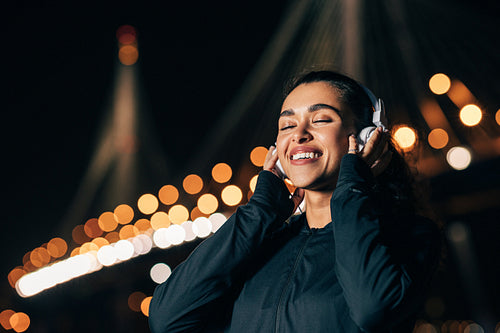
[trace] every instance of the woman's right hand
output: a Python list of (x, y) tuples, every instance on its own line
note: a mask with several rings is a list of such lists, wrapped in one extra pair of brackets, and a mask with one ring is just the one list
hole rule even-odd
[[(278, 160), (278, 153), (273, 153), (277, 149), (273, 144), (269, 149), (264, 162), (263, 170), (269, 171), (276, 175), (277, 177), (281, 179), (280, 173), (277, 169), (276, 164)], [(298, 207), (304, 198), (305, 192), (302, 188), (296, 188), (294, 192), (290, 198), (294, 204), (294, 211), (296, 211)]]

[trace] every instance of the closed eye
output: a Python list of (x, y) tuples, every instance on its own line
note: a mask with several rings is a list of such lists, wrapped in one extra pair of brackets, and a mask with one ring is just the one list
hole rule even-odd
[(295, 127), (295, 125), (287, 125), (280, 128), (281, 131)]
[(329, 123), (333, 121), (330, 119), (320, 119), (318, 120), (314, 120), (313, 123), (321, 123), (325, 122), (323, 123)]

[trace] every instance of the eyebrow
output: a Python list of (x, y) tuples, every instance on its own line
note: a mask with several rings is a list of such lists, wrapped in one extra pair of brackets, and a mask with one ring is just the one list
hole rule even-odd
[[(340, 110), (330, 105), (321, 103), (317, 103), (319, 104), (314, 104), (308, 107), (308, 112), (313, 112), (317, 111), (321, 109), (329, 109), (334, 111), (340, 116), (341, 113)], [(283, 110), (280, 114), (279, 117), (290, 116), (295, 115), (295, 111), (292, 109), (285, 109), (287, 110)]]

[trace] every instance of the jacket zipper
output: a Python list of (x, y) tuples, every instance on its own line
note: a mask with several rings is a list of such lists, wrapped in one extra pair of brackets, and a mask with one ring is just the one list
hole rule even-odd
[(304, 242), (297, 255), (292, 269), (282, 290), (277, 307), (276, 311), (275, 328), (275, 332), (277, 333), (278, 332), (280, 316), (280, 312), (283, 299), (286, 290), (287, 290), (293, 276), (298, 266), (301, 257), (308, 242), (312, 235), (312, 231), (309, 231), (309, 235), (308, 236)]

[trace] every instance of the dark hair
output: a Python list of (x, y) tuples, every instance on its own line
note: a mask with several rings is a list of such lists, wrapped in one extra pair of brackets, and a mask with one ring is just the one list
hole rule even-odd
[[(391, 212), (398, 214), (404, 214), (413, 213), (424, 208), (423, 202), (415, 200), (421, 196), (416, 194), (417, 190), (414, 179), (414, 176), (400, 151), (395, 148), (395, 144), (389, 139), (389, 149), (393, 152), (393, 156), (389, 165), (382, 174), (376, 177), (376, 182), (375, 189), (378, 193), (377, 198), (386, 202), (391, 202)], [(357, 132), (368, 126), (374, 126), (372, 121), (373, 115), (373, 108), (371, 100), (361, 85), (353, 79), (345, 75), (336, 72), (323, 70), (325, 71), (312, 71), (300, 76), (291, 79), (285, 87), (284, 94), (285, 99), (291, 91), (300, 85), (315, 82), (324, 82), (330, 85), (337, 90), (343, 104), (347, 106), (354, 116), (354, 126)], [(344, 119), (343, 114), (339, 114), (341, 118)]]

